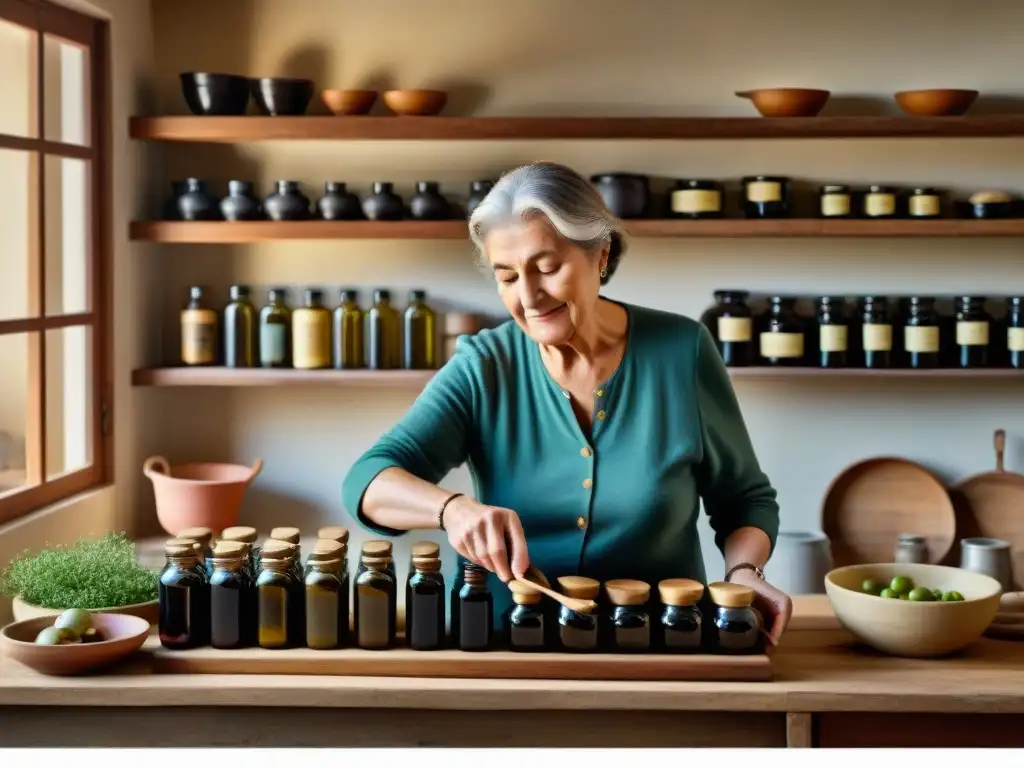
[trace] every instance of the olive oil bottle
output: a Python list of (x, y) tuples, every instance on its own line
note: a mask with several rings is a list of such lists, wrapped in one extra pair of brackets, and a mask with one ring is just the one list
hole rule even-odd
[(398, 312), (391, 304), (391, 291), (384, 289), (376, 289), (374, 295), (374, 302), (367, 314), (368, 360), (370, 369), (396, 369), (401, 367), (400, 340), (400, 324)]
[(437, 346), (435, 314), (425, 302), (426, 292), (422, 290), (414, 290), (409, 293), (409, 304), (404, 314), (404, 368), (409, 369), (437, 369)]
[(293, 342), (293, 364), (296, 369), (322, 369), (331, 367), (331, 313), (322, 304), (323, 294), (321, 290), (310, 289), (305, 291), (304, 306), (295, 310), (292, 314)]
[(364, 315), (358, 304), (358, 295), (356, 291), (347, 289), (340, 292), (340, 305), (334, 310), (333, 321), (333, 360), (335, 369), (356, 369), (365, 367), (364, 336)]
[(341, 561), (337, 559), (312, 561), (309, 565), (309, 571), (305, 578), (305, 592), (306, 644), (310, 649), (327, 650), (343, 647), (347, 639), (349, 619), (348, 612), (348, 601), (343, 594), (343, 584), (341, 576)]
[(225, 363), (227, 367), (241, 368), (254, 367), (256, 358), (256, 310), (249, 298), (250, 290), (248, 286), (236, 285), (230, 288), (230, 301), (224, 310), (224, 333)]
[(217, 312), (202, 305), (203, 287), (193, 285), (189, 290), (190, 299), (186, 307), (180, 312), (181, 334), (181, 361), (184, 366), (204, 366), (216, 364), (218, 348), (218, 319)]
[(265, 368), (286, 368), (291, 366), (291, 311), (287, 304), (287, 291), (283, 288), (275, 288), (268, 292), (268, 304), (260, 311), (259, 345), (260, 365)]
[(271, 649), (293, 647), (299, 645), (295, 632), (296, 598), (296, 584), (292, 569), (292, 562), (290, 558), (273, 559), (264, 556), (261, 560), (261, 568), (256, 584), (258, 604), (258, 626), (257, 639), (260, 647)]

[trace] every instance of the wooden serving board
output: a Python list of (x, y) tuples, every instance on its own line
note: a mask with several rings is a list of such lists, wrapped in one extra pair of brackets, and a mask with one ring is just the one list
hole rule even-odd
[(246, 674), (517, 679), (582, 679), (664, 681), (767, 681), (773, 678), (772, 662), (767, 655), (734, 656), (703, 654), (594, 654), (490, 652), (473, 653), (456, 650), (422, 651), (400, 648), (383, 651), (371, 651), (353, 648), (325, 651), (294, 649), (269, 650), (260, 648), (219, 650), (207, 647), (182, 651), (161, 648), (153, 652), (153, 672), (169, 674)]

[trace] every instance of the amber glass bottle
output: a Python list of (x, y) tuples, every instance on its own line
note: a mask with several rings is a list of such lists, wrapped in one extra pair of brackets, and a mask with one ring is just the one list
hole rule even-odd
[(347, 289), (340, 292), (340, 304), (333, 312), (333, 364), (336, 369), (362, 369), (366, 364), (364, 346), (365, 340), (364, 315), (358, 304), (358, 295), (356, 291)]
[(391, 304), (391, 291), (384, 289), (376, 289), (374, 296), (374, 302), (367, 314), (368, 364), (371, 369), (396, 369), (401, 367), (400, 322), (398, 312)]
[(243, 285), (233, 285), (230, 290), (230, 301), (224, 309), (224, 337), (225, 363), (227, 367), (243, 368), (254, 367), (256, 358), (257, 313), (250, 299), (250, 289)]
[(230, 649), (248, 647), (256, 643), (257, 606), (255, 585), (244, 567), (247, 554), (246, 545), (240, 542), (219, 541), (213, 556), (213, 571), (210, 580), (211, 624), (211, 646), (220, 649)]
[(396, 583), (392, 574), (388, 572), (388, 566), (392, 564), (390, 557), (368, 557), (364, 555), (361, 560), (362, 572), (356, 577), (353, 599), (356, 644), (363, 649), (381, 650), (393, 647), (395, 639), (395, 625)]
[(403, 361), (405, 369), (436, 369), (438, 357), (437, 350), (437, 335), (435, 312), (425, 303), (426, 292), (422, 290), (414, 290), (409, 293), (409, 304), (404, 314), (404, 357)]
[(293, 331), (292, 344), (293, 366), (297, 369), (307, 370), (331, 368), (331, 313), (322, 303), (323, 295), (322, 290), (306, 290), (304, 297), (304, 306), (296, 309), (292, 314), (292, 327)]
[(763, 322), (759, 338), (759, 348), (762, 362), (768, 365), (785, 366), (799, 366), (803, 364), (805, 351), (805, 330), (803, 322), (795, 311), (795, 299), (774, 295), (770, 300), (770, 308)]
[(318, 650), (328, 650), (342, 647), (348, 628), (347, 602), (342, 597), (343, 586), (340, 576), (341, 560), (318, 560), (310, 562), (308, 574), (305, 579), (306, 646)]
[(493, 641), (493, 597), (487, 585), (487, 570), (475, 564), (467, 562), (463, 567), (463, 582), (453, 597), (452, 614), (452, 636), (457, 647), (464, 651), (485, 651), (491, 648)]
[(193, 542), (182, 544), (168, 544), (165, 548), (166, 564), (158, 579), (158, 599), (159, 611), (158, 628), (161, 645), (171, 649), (185, 649), (198, 647), (209, 644), (209, 622), (210, 616), (209, 585), (204, 575), (206, 569), (200, 564)]
[(645, 582), (629, 579), (614, 579), (605, 583), (605, 589), (609, 602), (613, 606), (609, 620), (610, 633), (608, 633), (612, 649), (617, 652), (643, 652), (649, 650), (651, 643), (651, 622), (646, 606), (650, 596), (650, 586)]
[[(581, 613), (561, 605), (558, 616), (558, 634), (562, 650), (573, 652), (584, 652), (595, 651), (598, 646), (598, 613)], [(564, 576), (557, 579), (562, 592), (568, 596), (581, 599), (596, 600), (600, 591), (600, 582), (585, 577), (573, 576)]]
[(865, 296), (861, 299), (859, 311), (861, 324), (860, 331), (861, 362), (864, 368), (878, 369), (891, 367), (893, 363), (893, 327), (887, 298), (882, 296)]
[(294, 647), (300, 645), (294, 633), (296, 609), (294, 604), (298, 598), (291, 558), (274, 559), (265, 552), (261, 558), (260, 572), (256, 582), (258, 598), (258, 642), (261, 647), (271, 649)]
[(955, 342), (956, 356), (956, 366), (962, 368), (978, 368), (987, 366), (989, 361), (989, 350), (991, 318), (985, 309), (985, 298), (972, 296), (957, 297)]
[(259, 353), (261, 366), (265, 368), (291, 368), (291, 311), (287, 304), (287, 289), (275, 288), (268, 292), (268, 304), (260, 311)]
[(512, 593), (513, 605), (506, 614), (506, 633), (510, 650), (517, 652), (535, 652), (544, 651), (547, 637), (546, 630), (547, 619), (542, 606), (542, 594), (523, 582), (513, 581), (508, 586)]
[(444, 647), (446, 639), (446, 590), (445, 583), (441, 570), (441, 561), (437, 556), (424, 555), (414, 556), (410, 574), (406, 588), (406, 624), (405, 631), (407, 644), (414, 650), (438, 650)]
[(206, 366), (216, 364), (218, 355), (218, 317), (215, 311), (202, 305), (203, 289), (199, 286), (193, 286), (189, 289), (190, 297), (189, 302), (180, 314), (181, 334), (181, 356), (182, 364), (188, 366)]
[(818, 300), (817, 325), (818, 348), (817, 365), (822, 368), (841, 368), (847, 366), (849, 337), (849, 321), (844, 297), (821, 296)]
[(909, 298), (903, 332), (905, 354), (908, 366), (915, 369), (934, 368), (939, 366), (941, 344), (939, 319), (934, 306), (934, 298), (914, 296)]

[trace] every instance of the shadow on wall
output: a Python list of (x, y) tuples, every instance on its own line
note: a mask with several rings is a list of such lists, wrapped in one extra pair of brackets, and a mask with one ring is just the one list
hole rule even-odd
[(268, 532), (274, 527), (284, 525), (298, 527), (303, 533), (314, 532), (321, 526), (328, 524), (338, 513), (327, 506), (314, 503), (307, 499), (281, 492), (255, 484), (246, 492), (242, 524), (251, 525), (261, 532)]

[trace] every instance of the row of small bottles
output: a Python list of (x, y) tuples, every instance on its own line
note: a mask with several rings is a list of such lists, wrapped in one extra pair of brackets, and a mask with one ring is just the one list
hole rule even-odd
[(775, 365), (832, 368), (962, 368), (1007, 367), (1024, 369), (1024, 298), (1017, 296), (1005, 298), (1006, 314), (997, 322), (987, 310), (987, 297), (965, 296), (955, 298), (952, 313), (939, 313), (934, 297), (914, 296), (891, 299), (885, 296), (863, 296), (852, 307), (845, 296), (818, 296), (814, 316), (798, 313), (794, 297), (770, 296), (767, 311), (757, 315), (748, 304), (749, 291), (715, 291), (716, 304), (703, 313), (701, 320), (710, 331), (727, 366)]
[[(319, 530), (319, 539), (302, 568), (298, 528), (274, 528), (268, 541), (257, 549), (255, 529), (242, 526), (226, 529), (212, 550), (210, 529), (190, 529), (165, 543), (167, 563), (159, 579), (159, 638), (165, 647), (181, 650), (209, 645), (222, 650), (256, 646), (269, 649), (307, 647), (323, 651), (353, 646), (370, 651), (396, 647), (397, 581), (390, 541), (369, 541), (363, 545), (351, 595), (348, 570), (348, 530), (336, 526)], [(606, 582), (603, 609), (585, 614), (561, 606), (556, 614), (540, 593), (519, 581), (510, 586), (514, 603), (497, 630), (493, 625), (493, 597), (487, 584), (487, 570), (466, 562), (461, 583), (451, 590), (451, 634), (446, 629), (447, 592), (437, 544), (422, 542), (414, 544), (406, 588), (405, 642), (413, 650), (429, 651), (452, 647), (465, 651), (486, 651), (506, 646), (512, 651), (641, 652), (656, 649), (671, 652), (753, 653), (762, 649), (760, 616), (752, 609), (753, 591), (733, 583), (714, 583), (707, 589), (714, 613), (713, 622), (703, 621), (704, 585), (690, 579), (670, 579), (658, 583), (660, 607), (649, 608), (651, 588), (644, 582), (625, 579)], [(584, 600), (597, 600), (602, 586), (597, 580), (568, 575), (557, 580), (564, 594)]]
[(409, 303), (402, 316), (391, 303), (391, 290), (375, 289), (373, 305), (364, 312), (359, 305), (357, 292), (348, 288), (340, 291), (340, 304), (332, 311), (324, 306), (324, 291), (316, 289), (306, 289), (303, 307), (292, 309), (287, 303), (287, 288), (274, 288), (268, 291), (268, 303), (258, 313), (250, 298), (250, 289), (242, 284), (230, 288), (230, 300), (221, 315), (204, 305), (202, 286), (190, 287), (190, 300), (181, 313), (181, 363), (187, 366), (223, 365), (234, 368), (357, 369), (436, 369), (438, 365), (438, 345), (435, 313), (425, 302), (426, 291), (414, 290), (409, 293)]

